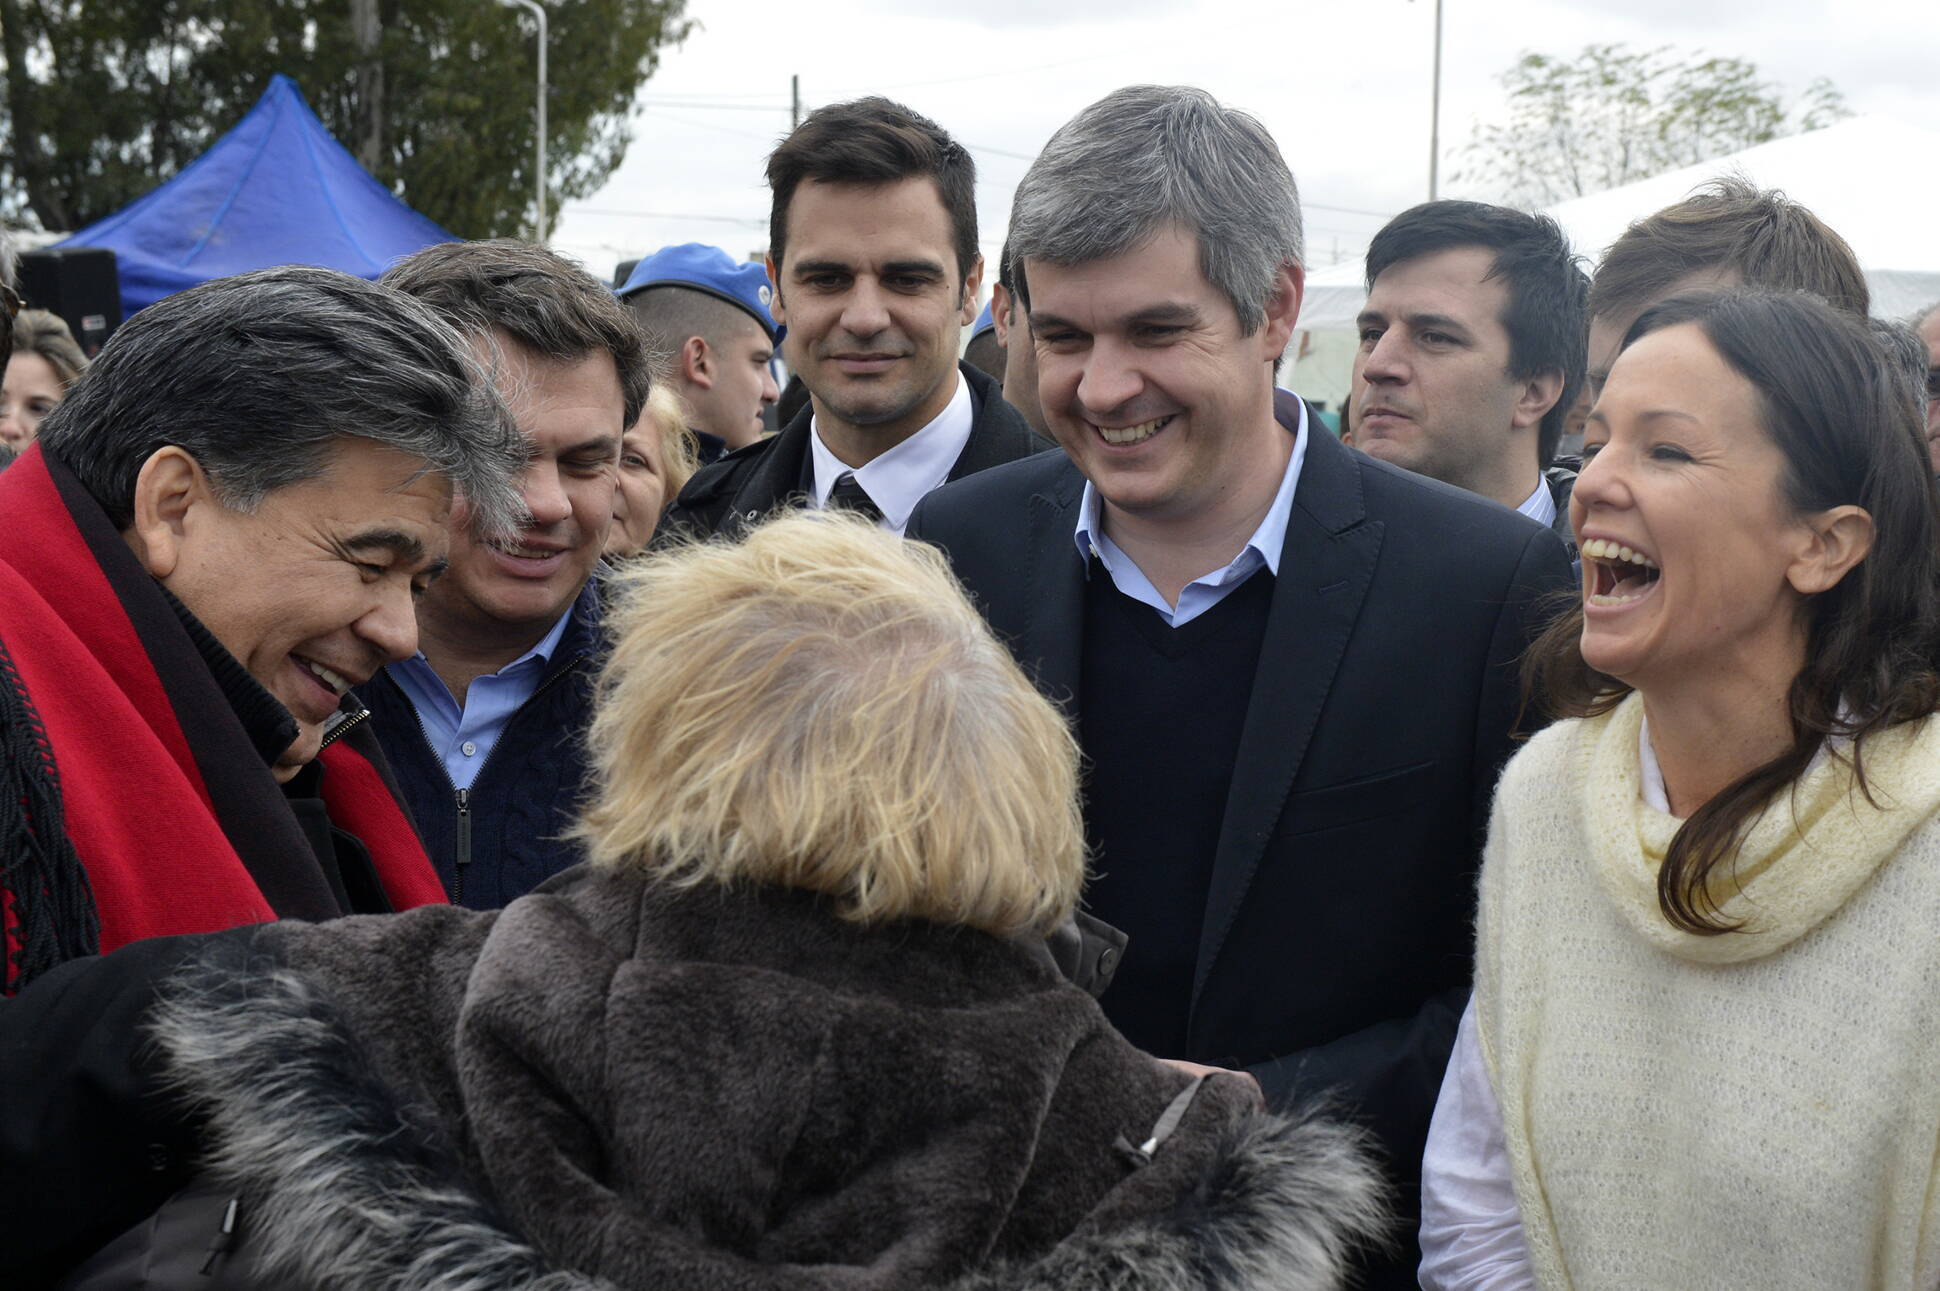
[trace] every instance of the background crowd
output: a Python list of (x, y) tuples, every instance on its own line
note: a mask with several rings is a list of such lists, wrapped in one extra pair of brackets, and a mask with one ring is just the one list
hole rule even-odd
[(1307, 281), (1298, 189), (1267, 130), (1198, 90), (1135, 86), (1091, 105), (1054, 134), (1017, 189), (999, 262), (980, 257), (971, 155), (937, 123), (878, 97), (818, 109), (774, 148), (766, 266), (692, 243), (646, 254), (611, 287), (545, 247), (505, 240), (431, 246), (368, 281), (296, 266), (212, 281), (139, 310), (90, 364), (57, 319), (9, 302), (0, 513), (0, 824), (8, 1000), (0, 1005), (0, 1223), (30, 1285), (113, 1286), (133, 1267), (220, 1268), (239, 1285), (672, 1285), (706, 1287), (1929, 1287), (1940, 1274), (1940, 964), (1932, 848), (1940, 845), (1940, 316), (1869, 322), (1867, 283), (1839, 233), (1782, 195), (1723, 180), (1633, 223), (1590, 273), (1553, 220), (1475, 201), (1417, 205), (1374, 236), (1350, 394), (1336, 421), (1276, 381)]

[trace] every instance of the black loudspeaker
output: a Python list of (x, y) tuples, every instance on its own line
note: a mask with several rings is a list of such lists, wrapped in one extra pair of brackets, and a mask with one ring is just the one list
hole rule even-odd
[(94, 356), (122, 321), (122, 314), (116, 258), (112, 249), (87, 247), (52, 247), (26, 251), (19, 256), (20, 293), (28, 306), (53, 312), (63, 319), (86, 354)]

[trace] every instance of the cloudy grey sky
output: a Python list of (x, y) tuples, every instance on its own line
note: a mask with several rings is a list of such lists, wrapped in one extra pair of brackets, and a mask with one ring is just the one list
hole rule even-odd
[[(689, 0), (700, 29), (670, 51), (643, 90), (628, 157), (598, 194), (569, 205), (556, 219), (553, 243), (605, 275), (617, 261), (674, 241), (709, 241), (742, 256), (765, 244), (764, 156), (788, 123), (789, 77), (798, 73), (807, 106), (879, 91), (932, 116), (976, 153), (986, 255), (998, 249), (1014, 184), (1051, 131), (1085, 105), (1120, 85), (1140, 82), (1193, 83), (1258, 116), (1272, 129), (1302, 188), (1312, 262), (1356, 255), (1388, 215), (1426, 197), (1434, 0), (1201, 0), (1196, 4), (1155, 0), (811, 0)], [(1857, 112), (1886, 114), (1929, 128), (1940, 124), (1940, 16), (1932, 0), (1763, 0), (1757, 7), (1735, 0), (1444, 0), (1443, 177), (1476, 119), (1502, 110), (1498, 76), (1524, 49), (1569, 55), (1588, 43), (1617, 42), (1748, 58), (1791, 92), (1829, 76)], [(1922, 156), (1907, 165), (1931, 168), (1940, 160)]]

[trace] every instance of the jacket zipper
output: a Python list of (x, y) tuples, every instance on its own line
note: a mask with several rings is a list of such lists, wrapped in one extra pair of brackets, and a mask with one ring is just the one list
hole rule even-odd
[[(458, 789), (433, 748), (434, 760), (454, 792), (457, 815), (454, 854), (454, 881), (450, 904), (461, 905), (464, 891), (466, 870), (472, 859), (472, 825), (469, 802), (469, 789)], [(567, 676), (578, 670), (585, 656), (575, 657), (543, 681), (507, 719), (505, 726), (473, 778), (473, 784), (487, 770), (512, 725), (528, 707)], [(411, 709), (426, 747), (432, 748), (422, 716), (406, 694), (405, 702)]]
[(471, 860), (471, 822), (469, 806), (469, 789), (456, 789), (457, 819), (455, 853), (455, 873), (453, 899), (453, 905), (462, 904), (466, 870)]
[(321, 739), (319, 747), (319, 754), (349, 731), (370, 718), (369, 708), (361, 707), (330, 728)]

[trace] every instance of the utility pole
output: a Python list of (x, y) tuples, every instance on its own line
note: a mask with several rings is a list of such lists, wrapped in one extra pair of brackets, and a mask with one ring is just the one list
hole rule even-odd
[(793, 74), (791, 78), (791, 130), (800, 126), (801, 117), (800, 79), (798, 74)]
[(382, 23), (377, 0), (350, 0), (350, 19), (357, 55), (355, 79), (357, 105), (353, 135), (356, 156), (366, 170), (378, 176), (385, 161), (386, 115), (384, 101), (384, 71), (381, 53)]
[(1438, 200), (1439, 133), (1439, 115), (1441, 88), (1442, 58), (1442, 0), (1435, 0), (1434, 41), (1431, 116), (1431, 150), (1429, 170), (1429, 201)]
[(542, 244), (547, 240), (546, 198), (547, 76), (548, 21), (545, 8), (535, 0), (498, 0), (503, 6), (524, 8), (535, 17), (537, 24), (538, 50), (537, 61), (535, 212), (535, 241)]

